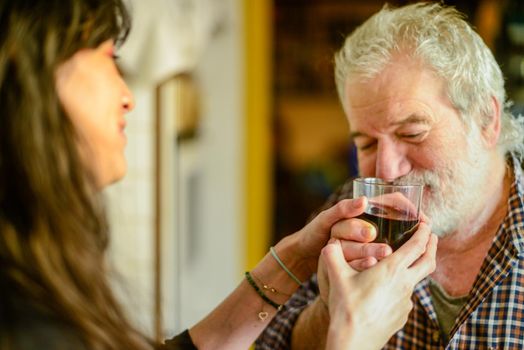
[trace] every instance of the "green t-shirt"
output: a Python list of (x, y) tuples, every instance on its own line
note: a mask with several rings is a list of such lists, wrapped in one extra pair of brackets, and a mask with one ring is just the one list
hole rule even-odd
[(442, 286), (432, 279), (429, 279), (429, 286), (431, 294), (431, 298), (438, 320), (441, 333), (445, 338), (446, 342), (449, 339), (450, 333), (455, 323), (456, 319), (462, 308), (467, 301), (469, 295), (454, 297), (446, 293)]

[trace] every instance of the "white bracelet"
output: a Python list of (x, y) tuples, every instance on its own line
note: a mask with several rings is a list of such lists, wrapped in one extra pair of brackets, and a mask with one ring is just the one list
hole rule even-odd
[(301, 285), (301, 281), (288, 269), (278, 256), (274, 248), (275, 247), (270, 247), (270, 250), (271, 254), (274, 258), (279, 264), (286, 273), (299, 285)]

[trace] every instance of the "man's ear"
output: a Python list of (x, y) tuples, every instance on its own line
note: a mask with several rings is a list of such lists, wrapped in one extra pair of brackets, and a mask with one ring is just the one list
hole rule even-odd
[(481, 130), (484, 141), (487, 147), (491, 148), (497, 145), (499, 139), (501, 127), (501, 104), (499, 100), (492, 95), (491, 100), (492, 108), (491, 113), (483, 124)]

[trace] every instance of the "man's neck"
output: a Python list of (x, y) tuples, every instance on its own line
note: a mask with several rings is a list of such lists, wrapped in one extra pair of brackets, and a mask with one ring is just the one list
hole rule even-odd
[(493, 167), (492, 172), (482, 190), (482, 206), (467, 217), (456, 231), (444, 237), (439, 239), (437, 254), (437, 268), (432, 276), (444, 289), (450, 296), (459, 296), (467, 294), (471, 289), (499, 227), (507, 213), (507, 202), (512, 181), (512, 175), (505, 162), (497, 162), (497, 166)]

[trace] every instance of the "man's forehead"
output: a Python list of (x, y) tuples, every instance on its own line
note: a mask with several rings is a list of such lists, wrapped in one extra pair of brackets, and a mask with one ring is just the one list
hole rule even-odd
[(402, 67), (392, 67), (394, 72), (366, 82), (356, 81), (347, 85), (345, 110), (350, 125), (358, 124), (358, 128), (363, 127), (362, 123), (371, 124), (378, 124), (382, 127), (400, 124), (415, 123), (429, 123), (434, 122), (443, 106), (451, 106), (444, 81), (428, 69), (415, 69), (409, 73)]
[(381, 71), (377, 73), (372, 77), (368, 77), (357, 74), (350, 74), (346, 77), (345, 88), (345, 102), (349, 105), (354, 108), (369, 106), (378, 102), (384, 102), (389, 99), (393, 100), (410, 98), (425, 97), (429, 97), (433, 95), (445, 93), (446, 87), (445, 81), (431, 68), (419, 59), (404, 55), (396, 55), (392, 57), (390, 62), (383, 67)]

